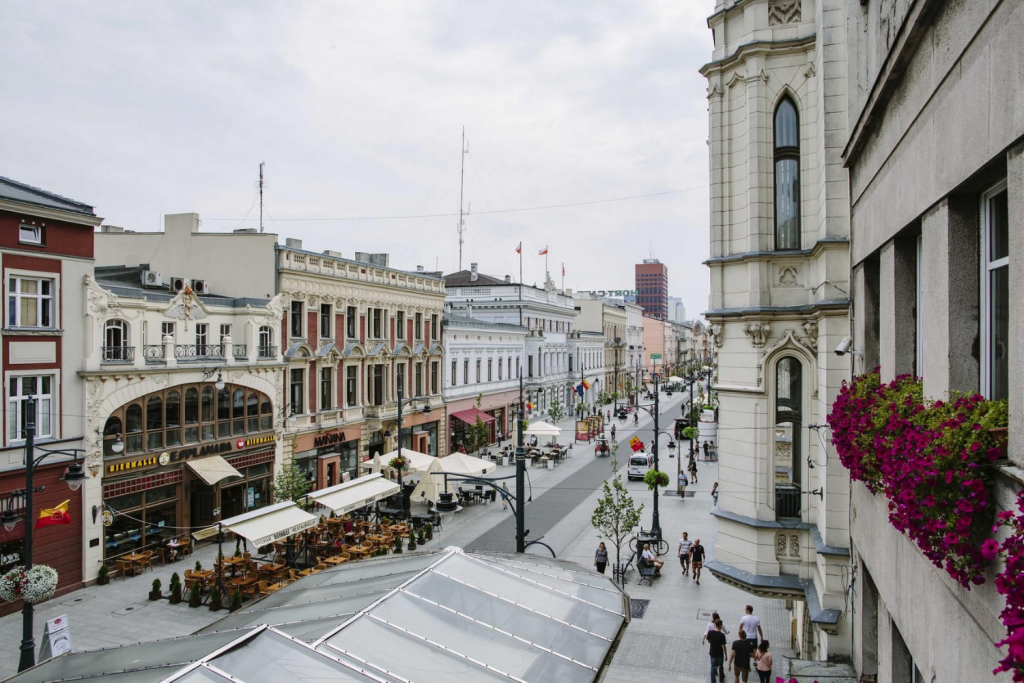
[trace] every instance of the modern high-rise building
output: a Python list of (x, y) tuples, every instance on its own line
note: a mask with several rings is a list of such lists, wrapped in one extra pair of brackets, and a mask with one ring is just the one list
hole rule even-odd
[(635, 264), (635, 275), (636, 303), (643, 307), (643, 315), (660, 320), (668, 320), (669, 316), (668, 305), (668, 268), (658, 260), (653, 258), (647, 258), (640, 264)]
[(686, 321), (686, 309), (681, 297), (670, 296), (668, 299), (668, 318), (670, 322), (681, 323)]

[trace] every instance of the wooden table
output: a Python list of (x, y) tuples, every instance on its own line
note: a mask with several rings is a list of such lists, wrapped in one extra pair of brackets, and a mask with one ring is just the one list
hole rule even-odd
[(136, 563), (140, 560), (144, 559), (144, 555), (133, 553), (130, 555), (122, 556), (121, 558), (117, 558), (115, 561), (121, 573), (122, 579), (123, 581), (128, 570), (132, 570), (132, 575), (135, 576)]
[(311, 567), (298, 572), (298, 575), (302, 577), (306, 577), (318, 572), (315, 567)]
[(279, 582), (281, 583), (269, 584), (266, 589), (267, 593), (272, 593), (277, 591), (286, 586), (283, 582)]
[(187, 548), (189, 544), (187, 543), (179, 543), (176, 541), (169, 541), (167, 544), (167, 548), (171, 550), (174, 553), (170, 561), (173, 562), (177, 560), (177, 554), (180, 549)]
[(335, 556), (333, 557), (329, 557), (324, 559), (324, 563), (330, 566), (337, 566), (348, 561), (348, 560), (339, 556)]

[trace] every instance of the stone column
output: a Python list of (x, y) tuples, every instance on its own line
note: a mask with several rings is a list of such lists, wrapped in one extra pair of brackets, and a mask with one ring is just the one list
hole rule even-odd
[(883, 245), (880, 255), (879, 274), (879, 353), (881, 380), (886, 383), (901, 374), (908, 374), (914, 371), (916, 326), (914, 310), (916, 297), (916, 266), (914, 254), (914, 241), (897, 238)]
[[(1024, 350), (1024, 299), (1013, 295), (1022, 291), (1024, 267), (1024, 144), (1019, 144), (1007, 153), (1007, 176), (1009, 229), (1010, 309), (1009, 338), (1009, 358), (1020, 359)], [(1024, 373), (1024, 364), (1011, 361), (1009, 369), (1009, 406), (1010, 420), (1008, 453), (1011, 459), (1018, 467), (1024, 467)]]

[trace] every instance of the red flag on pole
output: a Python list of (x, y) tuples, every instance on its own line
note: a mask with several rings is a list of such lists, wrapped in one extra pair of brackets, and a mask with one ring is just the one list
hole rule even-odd
[(545, 248), (539, 251), (539, 255), (547, 255), (548, 253), (548, 247), (545, 247)]
[(516, 249), (517, 254), (518, 253), (521, 253), (521, 242), (520, 242)]

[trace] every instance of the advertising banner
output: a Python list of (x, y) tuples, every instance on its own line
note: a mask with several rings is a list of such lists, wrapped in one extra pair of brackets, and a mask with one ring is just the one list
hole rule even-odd
[(590, 426), (588, 420), (576, 421), (576, 441), (590, 441)]

